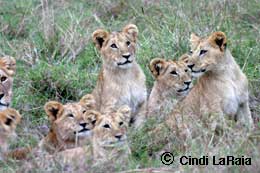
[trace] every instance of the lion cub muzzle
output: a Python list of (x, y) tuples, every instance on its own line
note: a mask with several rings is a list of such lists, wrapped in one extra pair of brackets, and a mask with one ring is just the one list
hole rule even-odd
[(127, 54), (123, 54), (121, 59), (120, 62), (117, 63), (118, 66), (122, 66), (127, 64), (131, 64), (133, 61), (132, 55), (129, 53), (125, 53)]
[(189, 91), (192, 87), (192, 81), (191, 80), (189, 81), (185, 81), (184, 83), (186, 87), (184, 89), (180, 89), (176, 91), (179, 93), (183, 93)]
[(0, 95), (0, 110), (4, 110), (9, 107), (10, 103), (9, 101), (4, 101), (4, 98), (5, 94), (3, 93), (1, 94)]

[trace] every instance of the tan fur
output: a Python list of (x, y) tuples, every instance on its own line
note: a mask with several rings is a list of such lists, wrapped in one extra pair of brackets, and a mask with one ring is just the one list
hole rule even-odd
[[(226, 47), (227, 38), (223, 32), (215, 32), (208, 37), (202, 38), (196, 36), (197, 40), (195, 42), (191, 42), (193, 50), (192, 56), (189, 60), (189, 66), (192, 70), (192, 75), (199, 77), (196, 84), (185, 99), (179, 104), (179, 109), (174, 112), (172, 118), (175, 119), (175, 125), (179, 123), (176, 119), (180, 119), (179, 115), (188, 116), (198, 116), (215, 114), (224, 118), (225, 115), (237, 120), (244, 125), (247, 125), (250, 129), (254, 126), (249, 108), (248, 97), (248, 82), (246, 77), (238, 66), (230, 52)], [(172, 123), (170, 119), (169, 121), (170, 125)], [(190, 38), (194, 41), (195, 39)]]
[(188, 93), (192, 87), (192, 83), (191, 73), (184, 61), (184, 59), (189, 55), (182, 55), (181, 60), (177, 61), (166, 60), (158, 58), (153, 59), (150, 63), (150, 69), (156, 81), (154, 83), (148, 102), (148, 115), (152, 115), (160, 113), (160, 115), (168, 109), (172, 110), (178, 101), (184, 98)]
[(126, 158), (130, 152), (130, 148), (128, 146), (126, 133), (130, 119), (131, 112), (129, 107), (125, 105), (120, 107), (117, 111), (113, 111), (106, 115), (95, 112), (96, 116), (98, 119), (95, 127), (93, 131), (93, 137), (92, 135), (91, 145), (83, 146), (64, 150), (60, 152), (56, 153), (52, 155), (48, 154), (43, 156), (35, 159), (39, 167), (49, 167), (53, 165), (55, 161), (61, 164), (65, 164), (71, 167), (80, 167), (85, 166), (90, 163), (94, 165), (106, 162), (110, 162), (115, 159), (122, 161)]
[(15, 73), (16, 69), (16, 62), (14, 58), (9, 56), (5, 56), (5, 57), (0, 58), (0, 110), (3, 110), (9, 107), (11, 102), (13, 92), (12, 91), (13, 81), (13, 77)]
[[(93, 92), (93, 94), (97, 103), (97, 109), (102, 112), (107, 112), (110, 108), (117, 107), (127, 104), (131, 108), (132, 112), (131, 120), (136, 120), (134, 125), (139, 126), (144, 118), (145, 114), (145, 106), (147, 94), (145, 83), (145, 76), (139, 65), (137, 63), (135, 59), (136, 53), (136, 46), (138, 31), (137, 26), (130, 24), (125, 26), (121, 32), (112, 32), (110, 33), (104, 30), (100, 29), (96, 30), (92, 35), (93, 40), (102, 57), (103, 63), (102, 68), (100, 72), (96, 87)], [(129, 56), (127, 61), (127, 56)]]
[(21, 120), (21, 116), (17, 110), (10, 108), (8, 108), (0, 112), (0, 160), (4, 159), (6, 157), (4, 157), (8, 151), (10, 140), (14, 140), (14, 139), (16, 136), (15, 130), (17, 125), (20, 121)]
[(5, 57), (1, 57), (0, 60), (0, 66), (1, 68), (5, 68), (6, 72), (8, 75), (13, 77), (16, 71), (16, 62), (15, 58), (14, 58), (10, 56), (3, 56)]
[(96, 126), (93, 131), (92, 143), (91, 147), (80, 147), (62, 152), (60, 155), (67, 163), (71, 160), (75, 160), (79, 155), (87, 156), (84, 160), (91, 158), (94, 162), (94, 163), (107, 161), (111, 161), (111, 159), (122, 159), (127, 157), (130, 152), (130, 148), (128, 146), (127, 137), (126, 135), (131, 112), (129, 106), (122, 106), (116, 111), (114, 111), (106, 115), (105, 114), (101, 115), (101, 114)]
[(25, 147), (21, 148), (17, 148), (13, 150), (8, 151), (5, 155), (6, 158), (9, 158), (17, 160), (23, 160), (27, 158), (29, 154), (33, 151), (33, 148), (29, 147)]
[(107, 115), (103, 115), (100, 119), (95, 128), (93, 134), (92, 142), (93, 146), (94, 159), (97, 160), (108, 160), (116, 158), (128, 156), (126, 155), (130, 153), (130, 150), (128, 146), (127, 137), (127, 130), (130, 119), (131, 112), (129, 107), (127, 106), (122, 106), (115, 112), (110, 113)]
[[(45, 104), (45, 110), (48, 117), (51, 123), (51, 127), (49, 132), (47, 136), (41, 141), (39, 145), (42, 150), (46, 150), (49, 152), (54, 152), (61, 151), (66, 149), (84, 145), (87, 141), (88, 142), (91, 136), (91, 132), (94, 127), (97, 118), (95, 113), (92, 109), (95, 105), (94, 97), (88, 94), (83, 97), (78, 103), (68, 103), (64, 105), (60, 103), (55, 101), (51, 101)], [(80, 131), (84, 129), (86, 131)]]

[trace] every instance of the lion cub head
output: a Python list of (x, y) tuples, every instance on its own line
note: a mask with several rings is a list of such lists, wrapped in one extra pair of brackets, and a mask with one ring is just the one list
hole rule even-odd
[(127, 138), (126, 132), (127, 132), (128, 125), (130, 121), (130, 116), (131, 112), (129, 107), (125, 105), (126, 106), (122, 106), (116, 111), (111, 112), (103, 114), (99, 119), (94, 130), (94, 138), (95, 142), (97, 142), (99, 146), (104, 146), (102, 147), (118, 145), (125, 143)]
[(0, 58), (0, 84), (1, 82), (0, 89), (0, 110), (3, 110), (9, 107), (10, 103), (11, 103), (12, 95), (13, 76), (14, 76), (16, 69), (16, 62), (14, 58), (9, 56), (4, 57)]
[(102, 161), (109, 160), (117, 158), (123, 159), (124, 158), (130, 153), (130, 149), (128, 145), (127, 138), (127, 130), (130, 119), (131, 112), (129, 107), (125, 105), (125, 106), (120, 107), (117, 111), (114, 111), (107, 113), (102, 114), (97, 122), (96, 126), (93, 131), (93, 135), (92, 142), (93, 147), (94, 159), (97, 161)]
[(17, 125), (20, 121), (21, 120), (21, 116), (17, 110), (10, 108), (8, 108), (0, 112), (0, 161), (1, 159), (1, 154), (2, 152), (6, 152), (8, 148), (8, 142), (16, 137), (16, 135), (15, 130)]
[(188, 67), (192, 70), (192, 74), (195, 78), (200, 76), (204, 73), (208, 71), (213, 71), (220, 68), (218, 65), (223, 59), (226, 47), (227, 41), (226, 35), (222, 32), (214, 32), (209, 36), (204, 38), (200, 38), (200, 37), (194, 34), (191, 34), (190, 43), (191, 41), (192, 55), (190, 59), (189, 58)]
[(94, 126), (97, 120), (96, 114), (95, 111), (91, 111), (94, 107), (95, 103), (93, 95), (87, 94), (77, 103), (68, 103), (64, 105), (63, 104), (56, 101), (50, 101), (45, 104), (44, 108), (47, 115), (51, 123), (51, 132), (54, 132), (59, 141), (64, 142), (70, 142), (74, 143), (76, 139), (84, 139), (85, 137), (89, 137), (91, 133), (90, 133)]
[(112, 32), (110, 33), (102, 29), (99, 29), (95, 31), (92, 35), (93, 42), (95, 43), (96, 47), (100, 52), (102, 56), (104, 66), (111, 69), (118, 69), (116, 68), (126, 69), (130, 68), (135, 61), (136, 43), (137, 42), (138, 30), (137, 26), (132, 24), (129, 24), (122, 29), (122, 31), (116, 32)]
[[(174, 94), (181, 97), (186, 96), (192, 87), (192, 79), (190, 70), (187, 67), (186, 63), (182, 60), (177, 61), (167, 60), (159, 58), (154, 58), (156, 59), (151, 60), (149, 67), (157, 83), (160, 83), (160, 86), (163, 86), (166, 91)], [(184, 55), (183, 54), (182, 59), (186, 59), (188, 55)]]

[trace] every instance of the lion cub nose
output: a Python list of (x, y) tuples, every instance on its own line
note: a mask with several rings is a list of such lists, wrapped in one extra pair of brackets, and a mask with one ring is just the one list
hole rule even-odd
[(188, 65), (187, 64), (188, 68), (192, 69), (194, 66), (194, 64), (190, 64), (192, 65)]
[(189, 86), (191, 83), (191, 81), (186, 81), (183, 83)]
[(123, 54), (122, 57), (126, 58), (128, 61), (128, 59), (130, 56), (129, 52), (128, 54)]
[(115, 135), (115, 139), (116, 138), (120, 140), (122, 136), (122, 134), (117, 134), (119, 135)]
[(84, 129), (87, 123), (80, 123), (80, 127), (81, 125)]

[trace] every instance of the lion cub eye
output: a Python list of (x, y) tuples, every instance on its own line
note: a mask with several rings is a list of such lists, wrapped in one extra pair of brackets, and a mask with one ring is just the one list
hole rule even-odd
[(73, 114), (69, 114), (66, 116), (71, 117), (73, 118), (75, 116)]
[(6, 76), (2, 76), (0, 80), (2, 81), (0, 82), (3, 82), (7, 80), (7, 77)]
[(119, 122), (119, 124), (121, 127), (124, 123), (123, 122)]
[(185, 72), (188, 72), (190, 70), (186, 69), (185, 68)]
[(199, 55), (201, 56), (202, 55), (206, 53), (208, 51), (206, 50), (201, 50)]
[(191, 54), (194, 52), (191, 50), (188, 52)]
[(95, 125), (96, 121), (97, 120), (93, 120), (91, 123), (93, 124), (91, 125)]
[(103, 125), (104, 128), (110, 128), (110, 125), (108, 124)]
[(126, 43), (128, 47), (131, 43), (129, 42), (131, 41), (128, 41)]
[(84, 114), (86, 111), (87, 110), (83, 110), (82, 113)]
[(177, 75), (177, 72), (175, 71), (173, 71), (169, 73), (172, 73), (170, 74)]
[(112, 48), (117, 48), (116, 44), (112, 44), (111, 47)]
[(7, 117), (5, 124), (9, 126), (11, 125), (12, 119), (8, 118)]

